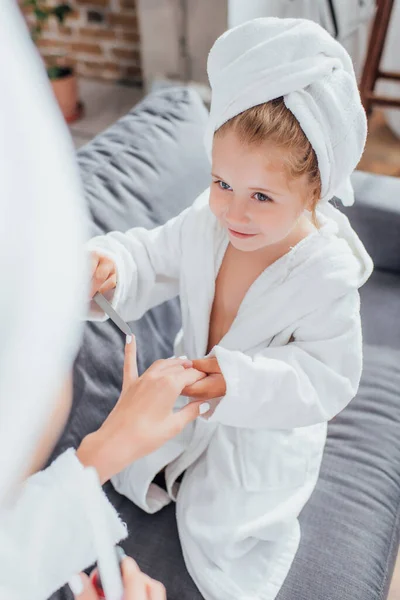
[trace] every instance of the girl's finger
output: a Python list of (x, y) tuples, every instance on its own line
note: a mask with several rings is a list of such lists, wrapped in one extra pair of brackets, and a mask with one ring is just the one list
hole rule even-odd
[(87, 575), (83, 573), (72, 576), (68, 583), (71, 590), (76, 600), (98, 600), (98, 596), (96, 592)]
[(90, 258), (90, 268), (91, 276), (92, 278), (94, 274), (100, 261), (100, 257), (99, 255), (95, 253), (91, 253)]
[(106, 290), (105, 283), (110, 279), (115, 272), (115, 266), (113, 262), (109, 259), (98, 255), (98, 262), (94, 272), (93, 271), (92, 277), (91, 294), (92, 296), (103, 288), (105, 292)]
[(98, 266), (94, 274), (95, 278), (100, 281), (105, 282), (114, 271), (114, 265), (112, 261), (108, 259), (101, 258), (99, 262)]
[(226, 382), (222, 375), (218, 374), (207, 375), (205, 379), (198, 381), (191, 385), (186, 386), (183, 391), (183, 395), (191, 396), (200, 399), (206, 400), (215, 398), (225, 396), (226, 392)]
[(122, 388), (123, 390), (130, 386), (138, 377), (137, 356), (137, 351), (136, 340), (135, 336), (127, 336), (126, 340), (125, 349), (125, 354), (123, 372), (123, 383)]
[(110, 290), (115, 288), (116, 286), (117, 281), (117, 277), (115, 273), (114, 273), (102, 284), (98, 291), (103, 294)]
[[(208, 381), (203, 383), (201, 379), (200, 381), (197, 381), (190, 385), (186, 386), (182, 392), (183, 396), (194, 397), (199, 397), (199, 395), (204, 393), (207, 391), (209, 382)], [(210, 377), (208, 376), (206, 375), (206, 377)]]

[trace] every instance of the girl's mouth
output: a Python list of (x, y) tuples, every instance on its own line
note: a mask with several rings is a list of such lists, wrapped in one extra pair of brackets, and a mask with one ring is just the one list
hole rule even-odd
[(245, 239), (251, 238), (256, 236), (258, 234), (249, 234), (236, 231), (228, 227), (228, 230), (231, 235), (238, 238)]

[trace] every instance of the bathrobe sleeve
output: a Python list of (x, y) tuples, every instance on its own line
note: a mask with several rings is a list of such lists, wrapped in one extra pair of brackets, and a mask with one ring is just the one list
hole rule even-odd
[(362, 370), (362, 341), (358, 291), (352, 291), (345, 296), (336, 300), (329, 305), (303, 318), (293, 332), (293, 341), (284, 346), (267, 348), (252, 357), (216, 346), (215, 353), (227, 385), (226, 394), (209, 420), (235, 427), (284, 429), (307, 426), (330, 420), (348, 404), (357, 392)]
[[(151, 230), (140, 228), (133, 228), (125, 233), (115, 232), (93, 238), (87, 245), (88, 251), (96, 251), (111, 258), (116, 265), (117, 273), (117, 286), (110, 294), (104, 294), (120, 315), (127, 321), (137, 320), (149, 309), (178, 295), (179, 291), (179, 280), (181, 261), (181, 245), (182, 229), (192, 208), (188, 208), (179, 215), (169, 221), (164, 225)], [(89, 312), (89, 319), (103, 321), (107, 318), (103, 311), (92, 301)]]
[[(11, 499), (12, 507), (3, 511), (0, 537), (0, 597), (10, 597), (1, 593), (9, 588), (13, 592), (12, 598), (29, 598), (33, 600), (42, 600), (67, 583), (70, 577), (88, 567), (96, 561), (91, 524), (82, 494), (86, 471), (77, 458), (73, 449), (67, 451), (54, 461), (50, 467), (34, 475), (27, 480), (16, 500)], [(125, 527), (99, 485), (98, 494), (99, 509), (103, 511), (108, 528), (110, 544), (115, 544), (128, 535)]]

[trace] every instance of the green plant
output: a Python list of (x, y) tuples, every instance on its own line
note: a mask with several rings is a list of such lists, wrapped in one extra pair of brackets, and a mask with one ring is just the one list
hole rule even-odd
[[(71, 5), (65, 2), (49, 5), (48, 0), (24, 0), (23, 5), (26, 7), (32, 7), (33, 22), (31, 28), (31, 34), (32, 38), (35, 43), (39, 40), (43, 32), (43, 28), (46, 22), (51, 18), (55, 18), (60, 25), (64, 25), (66, 19), (72, 11)], [(71, 71), (71, 69), (67, 67), (58, 65), (56, 63), (48, 65), (47, 70), (50, 79), (56, 79), (68, 75)]]

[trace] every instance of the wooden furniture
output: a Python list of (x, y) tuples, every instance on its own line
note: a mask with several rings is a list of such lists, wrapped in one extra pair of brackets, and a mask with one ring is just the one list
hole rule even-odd
[(370, 113), (373, 105), (377, 105), (400, 108), (400, 96), (396, 98), (375, 94), (374, 89), (378, 79), (394, 80), (399, 82), (400, 88), (400, 72), (390, 72), (380, 70), (380, 64), (393, 6), (395, 0), (377, 0), (377, 9), (371, 31), (367, 54), (364, 66), (360, 87), (361, 98), (368, 116)]

